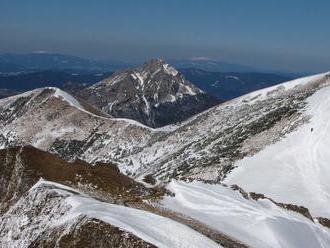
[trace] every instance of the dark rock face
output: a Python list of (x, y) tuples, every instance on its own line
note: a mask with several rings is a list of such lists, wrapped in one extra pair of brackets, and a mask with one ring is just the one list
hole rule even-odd
[(317, 217), (319, 218), (316, 218), (320, 224), (324, 226), (329, 228), (330, 230), (330, 220), (326, 218), (322, 217)]
[(70, 163), (46, 152), (37, 149), (31, 146), (21, 146), (0, 150), (0, 217), (3, 212), (7, 211), (9, 207), (16, 203), (20, 197), (32, 187), (40, 178), (77, 187), (80, 185), (93, 185), (97, 188), (100, 195), (105, 195), (113, 200), (117, 202), (137, 201), (150, 194), (156, 194), (153, 190), (146, 189), (142, 184), (137, 183), (132, 179), (120, 173), (118, 169), (115, 165), (98, 163), (94, 166), (79, 160)]
[(114, 74), (113, 76), (79, 92), (78, 96), (88, 101), (114, 117), (132, 119), (152, 127), (160, 127), (169, 124), (180, 122), (195, 114), (199, 113), (219, 103), (219, 101), (196, 87), (184, 78), (182, 74), (172, 67), (160, 59), (152, 60), (137, 68)]

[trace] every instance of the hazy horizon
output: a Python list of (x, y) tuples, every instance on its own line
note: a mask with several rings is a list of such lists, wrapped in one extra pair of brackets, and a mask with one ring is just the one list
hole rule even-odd
[(330, 70), (330, 33), (325, 31), (330, 18), (327, 13), (330, 3), (321, 0), (317, 5), (307, 0), (279, 1), (272, 0), (247, 2), (242, 0), (231, 1), (219, 0), (197, 1), (190, 0), (174, 1), (153, 1), (149, 0), (135, 1), (130, 0), (120, 1), (70, 1), (46, 1), (20, 2), (4, 0), (0, 4), (0, 30), (2, 37), (0, 44), (0, 53), (27, 53), (37, 51), (45, 51), (96, 59), (107, 59), (126, 62), (141, 61), (156, 57), (161, 57), (169, 59), (207, 58), (219, 61), (250, 66), (257, 68), (295, 72), (318, 72)]

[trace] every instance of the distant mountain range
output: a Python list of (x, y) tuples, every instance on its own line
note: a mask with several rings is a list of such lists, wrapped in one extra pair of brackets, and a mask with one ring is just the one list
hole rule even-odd
[(187, 79), (193, 83), (198, 87), (216, 97), (223, 100), (229, 100), (259, 89), (265, 88), (271, 86), (293, 79), (293, 76), (288, 76), (268, 73), (246, 72), (211, 72), (194, 68), (189, 68), (179, 70), (184, 74)]
[[(270, 86), (293, 79), (293, 77), (275, 74), (259, 73), (252, 72), (248, 73), (234, 73), (210, 72), (194, 68), (178, 70), (185, 76), (185, 78), (204, 91), (221, 100), (228, 100), (256, 90)], [(102, 80), (112, 75), (112, 72), (97, 73), (88, 71), (77, 73), (66, 71), (54, 71), (49, 70), (45, 71), (28, 72), (14, 73), (6, 73), (0, 74), (0, 98), (12, 95), (17, 92), (21, 92), (41, 87), (51, 86), (61, 88), (74, 94), (78, 92), (73, 89), (82, 89)]]
[(99, 60), (86, 59), (75, 56), (59, 54), (51, 53), (39, 53), (17, 54), (9, 54), (0, 54), (0, 72), (5, 73), (12, 73), (26, 71), (34, 71), (51, 70), (64, 71), (68, 70), (72, 72), (79, 72), (83, 71), (96, 72), (101, 72), (121, 70), (129, 67), (133, 64), (124, 62), (109, 60), (97, 61)]
[[(143, 63), (143, 61), (138, 61), (132, 62), (112, 60), (106, 60), (86, 59), (75, 56), (52, 53), (38, 53), (16, 54), (8, 53), (6, 54), (0, 54), (0, 73), (10, 73), (26, 71), (57, 70), (63, 71), (67, 70), (77, 72), (85, 71), (94, 72), (103, 72), (123, 70), (137, 66)], [(271, 72), (272, 70), (267, 71), (267, 70), (244, 65), (237, 64), (205, 58), (172, 59), (167, 58), (168, 63), (179, 69), (195, 68), (207, 71), (216, 72)], [(282, 74), (279, 71), (277, 74)]]
[(193, 68), (214, 72), (259, 72), (263, 70), (250, 66), (243, 65), (237, 64), (224, 62), (211, 59), (204, 59), (193, 58), (189, 59), (169, 59), (168, 61), (176, 67), (179, 68)]
[[(75, 94), (80, 90), (104, 79), (110, 76), (114, 72), (123, 71), (136, 66), (134, 63), (129, 63), (107, 60), (109, 61), (102, 61), (90, 60), (72, 56), (48, 53), (33, 53), (29, 54), (4, 54), (0, 55), (0, 98), (2, 98), (36, 88), (48, 86), (58, 87), (71, 93)], [(222, 100), (229, 100), (255, 90), (274, 85), (297, 77), (297, 75), (255, 72), (256, 68), (226, 63), (205, 59), (170, 60), (169, 63), (176, 68), (191, 82), (204, 91)]]
[(84, 84), (86, 87), (101, 80), (106, 77), (112, 76), (112, 72), (100, 73), (83, 72), (82, 74), (77, 73), (73, 73), (65, 71), (54, 71), (48, 70), (46, 71), (29, 72), (6, 74), (0, 74), (0, 82), (1, 88), (5, 88), (18, 91), (24, 91), (31, 90), (37, 88), (49, 86), (63, 88), (63, 85), (69, 82), (76, 84)]

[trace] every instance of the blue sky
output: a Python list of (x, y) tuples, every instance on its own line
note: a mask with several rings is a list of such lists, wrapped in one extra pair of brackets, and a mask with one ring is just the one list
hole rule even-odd
[(244, 64), (276, 70), (301, 71), (305, 72), (330, 70), (330, 33), (329, 29), (330, 19), (330, 1), (320, 0), (315, 1), (305, 0), (119, 0), (30, 0), (0, 0), (0, 52), (29, 52), (39, 50), (64, 53), (94, 58), (124, 60), (143, 60), (153, 57), (175, 58), (208, 57), (228, 62)]

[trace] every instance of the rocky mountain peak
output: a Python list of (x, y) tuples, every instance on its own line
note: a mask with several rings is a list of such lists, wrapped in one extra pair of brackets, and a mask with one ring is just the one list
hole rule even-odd
[(145, 63), (141, 66), (136, 69), (139, 71), (143, 71), (148, 72), (152, 74), (157, 73), (164, 73), (170, 75), (175, 76), (179, 75), (179, 73), (175, 68), (170, 65), (166, 63), (166, 61), (160, 58), (156, 58), (158, 59), (152, 59)]
[(78, 95), (92, 104), (97, 106), (105, 112), (115, 117), (132, 119), (152, 127), (159, 127), (181, 121), (210, 107), (218, 103), (218, 100), (208, 95), (184, 78), (184, 76), (173, 67), (161, 59), (153, 59), (140, 66), (126, 71), (117, 73), (110, 77), (92, 86), (81, 91)]
[(155, 58), (151, 59), (143, 64), (142, 67), (158, 66), (159, 67), (164, 66), (162, 65), (166, 64), (166, 61), (164, 59), (160, 58)]

